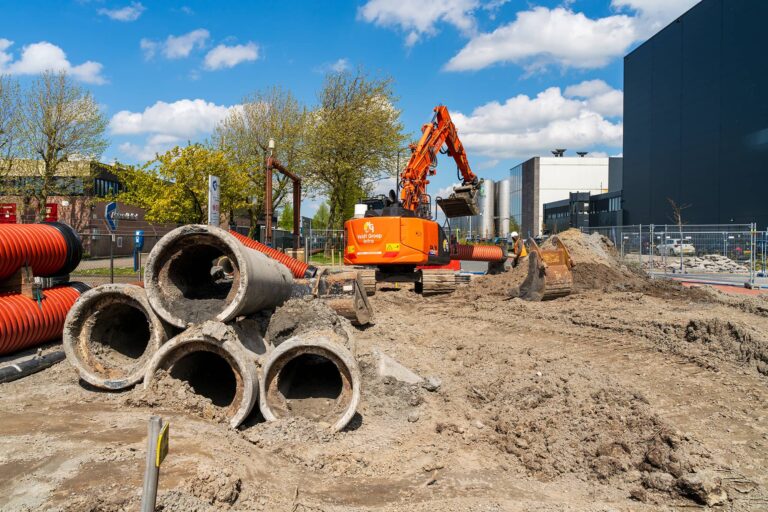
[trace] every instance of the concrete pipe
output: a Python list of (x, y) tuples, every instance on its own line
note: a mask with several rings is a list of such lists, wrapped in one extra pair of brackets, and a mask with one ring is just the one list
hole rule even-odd
[[(182, 328), (209, 320), (226, 322), (240, 315), (245, 315), (279, 305), (289, 298), (293, 281), (291, 274), (285, 266), (259, 252), (245, 247), (226, 231), (212, 226), (198, 225), (188, 225), (175, 229), (163, 237), (150, 252), (146, 265), (145, 284), (149, 300), (158, 315), (171, 324)], [(217, 264), (224, 256), (231, 264), (231, 275), (227, 275)]]
[(171, 377), (187, 382), (196, 393), (209, 399), (217, 407), (224, 409), (231, 426), (235, 428), (241, 424), (250, 413), (256, 403), (259, 392), (259, 384), (256, 365), (243, 348), (242, 344), (234, 329), (222, 323), (210, 321), (189, 329), (166, 343), (152, 358), (147, 365), (144, 380), (145, 389), (149, 388), (158, 370), (166, 370)]
[(328, 333), (308, 333), (285, 341), (269, 354), (264, 366), (260, 392), (260, 409), (265, 419), (272, 422), (280, 418), (301, 416), (316, 421), (330, 424), (333, 431), (339, 431), (347, 425), (355, 414), (360, 398), (360, 372), (356, 361), (350, 352), (337, 343), (331, 341), (333, 335)]
[(123, 284), (106, 284), (87, 291), (78, 299), (66, 317), (63, 334), (63, 345), (67, 358), (83, 380), (96, 387), (112, 390), (124, 389), (137, 383), (143, 378), (147, 362), (166, 340), (168, 332), (159, 317), (152, 311), (144, 289), (138, 286)]

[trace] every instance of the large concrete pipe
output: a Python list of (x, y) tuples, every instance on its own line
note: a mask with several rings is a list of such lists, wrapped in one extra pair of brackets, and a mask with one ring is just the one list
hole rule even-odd
[(67, 315), (64, 327), (63, 344), (67, 358), (83, 380), (94, 386), (104, 389), (117, 390), (129, 387), (140, 381), (144, 376), (146, 365), (151, 357), (167, 339), (167, 328), (151, 308), (144, 289), (137, 286), (125, 284), (105, 284), (88, 291), (79, 298)]
[(244, 348), (235, 330), (223, 323), (209, 321), (188, 329), (162, 346), (148, 363), (144, 378), (144, 389), (149, 388), (158, 370), (165, 370), (174, 378), (187, 382), (195, 392), (211, 400), (214, 406), (224, 409), (231, 426), (235, 429), (248, 416), (256, 403), (259, 391), (259, 384), (256, 365)]
[(329, 424), (333, 430), (338, 431), (344, 428), (355, 414), (360, 398), (360, 374), (358, 364), (350, 352), (338, 343), (331, 341), (335, 336), (327, 332), (302, 334), (285, 341), (275, 348), (268, 356), (263, 369), (260, 394), (260, 409), (266, 421), (274, 421), (281, 418), (301, 416), (312, 420)]
[[(146, 264), (145, 285), (150, 303), (155, 310), (164, 320), (178, 327), (184, 327), (209, 320), (228, 321), (239, 315), (244, 315), (279, 305), (290, 297), (293, 278), (285, 266), (259, 252), (245, 247), (232, 235), (217, 227), (201, 225), (186, 225), (171, 231), (160, 240), (151, 251)], [(216, 262), (225, 256), (232, 264), (231, 278), (225, 273), (216, 271)]]

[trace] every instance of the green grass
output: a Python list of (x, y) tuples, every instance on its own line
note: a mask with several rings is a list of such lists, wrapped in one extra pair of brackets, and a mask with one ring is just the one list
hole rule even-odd
[(333, 263), (337, 265), (343, 264), (343, 255), (341, 252), (335, 253), (333, 261), (331, 257), (326, 257), (322, 252), (317, 254), (312, 255), (309, 263), (319, 265), (330, 265)]
[[(85, 276), (106, 277), (110, 276), (110, 267), (100, 267), (102, 268), (82, 269), (77, 269), (71, 273), (72, 276)], [(138, 275), (138, 272), (134, 272), (133, 267), (114, 267), (114, 275), (119, 276), (131, 276)], [(142, 266), (142, 272), (145, 270)]]

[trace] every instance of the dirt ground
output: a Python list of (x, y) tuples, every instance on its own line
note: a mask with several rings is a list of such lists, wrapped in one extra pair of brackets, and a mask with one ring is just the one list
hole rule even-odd
[[(185, 408), (191, 388), (180, 385), (157, 396), (176, 396), (176, 400), (157, 399), (140, 388), (122, 393), (99, 392), (80, 383), (66, 361), (22, 380), (0, 386), (0, 510), (137, 510), (145, 455), (146, 418), (155, 413), (170, 421), (170, 452), (161, 470), (158, 511), (254, 510), (277, 511), (580, 511), (697, 509), (713, 505), (715, 510), (768, 511), (768, 298), (732, 297), (710, 289), (685, 289), (672, 282), (647, 280), (639, 270), (620, 266), (605, 240), (566, 232), (561, 235), (576, 261), (574, 294), (544, 303), (523, 302), (514, 295), (526, 272), (524, 265), (501, 275), (481, 277), (449, 296), (421, 297), (408, 290), (381, 292), (370, 298), (378, 321), (368, 329), (353, 329), (350, 344), (362, 368), (363, 392), (359, 413), (345, 430), (335, 434), (301, 418), (266, 424), (256, 413), (238, 430), (231, 430), (203, 400)], [(373, 349), (384, 351), (422, 376), (440, 379), (436, 390), (377, 377)]]

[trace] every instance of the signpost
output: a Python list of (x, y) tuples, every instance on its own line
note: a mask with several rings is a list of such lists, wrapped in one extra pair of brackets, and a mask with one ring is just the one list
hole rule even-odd
[(117, 218), (118, 206), (116, 202), (108, 202), (105, 207), (105, 219), (108, 225), (110, 232), (110, 283), (114, 283), (114, 259), (113, 248), (115, 240), (115, 232), (117, 228)]
[(157, 492), (159, 476), (159, 469), (169, 450), (169, 422), (162, 426), (162, 419), (157, 416), (151, 416), (149, 422), (148, 448), (145, 465), (145, 471), (141, 507), (141, 512), (154, 512), (156, 503)]
[(208, 197), (208, 224), (219, 227), (220, 223), (220, 184), (219, 177), (211, 175), (209, 175), (208, 184), (209, 184)]

